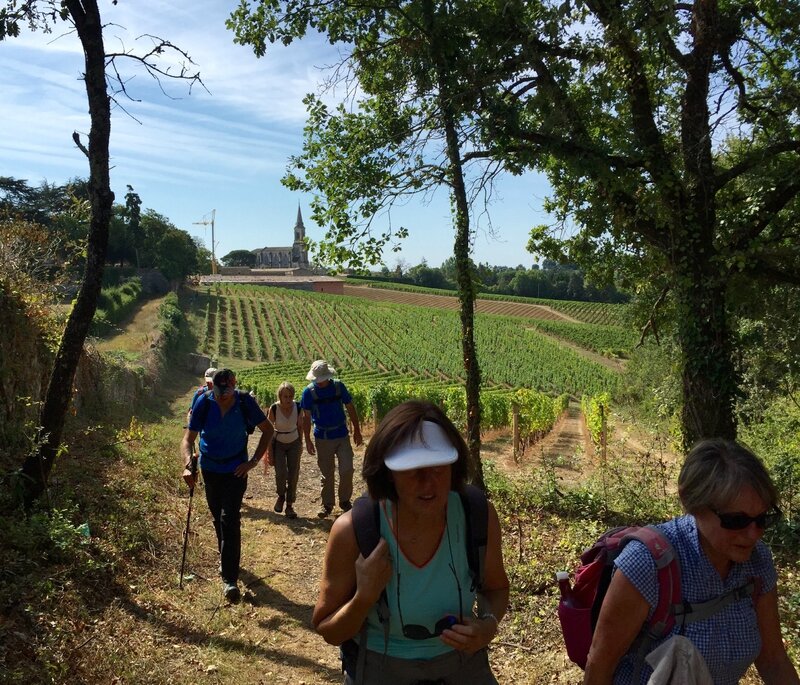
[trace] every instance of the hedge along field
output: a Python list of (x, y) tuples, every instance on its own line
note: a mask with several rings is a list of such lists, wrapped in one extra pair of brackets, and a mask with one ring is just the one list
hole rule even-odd
[[(411, 375), (401, 377), (387, 372), (352, 369), (346, 369), (336, 375), (345, 383), (362, 420), (378, 421), (393, 407), (408, 399), (425, 399), (440, 405), (455, 424), (463, 429), (466, 424), (466, 397), (464, 387), (447, 380)], [(538, 437), (548, 432), (566, 407), (569, 398), (565, 393), (555, 398), (534, 390), (521, 388), (514, 390), (488, 386), (481, 394), (482, 430), (506, 427), (512, 422), (512, 402), (517, 405), (519, 413), (519, 430), (523, 438)], [(294, 384), (297, 399), (307, 383), (305, 379), (309, 364), (268, 363), (238, 372), (237, 381), (242, 390), (254, 392), (262, 405), (266, 406), (274, 402), (277, 388), (284, 380)]]

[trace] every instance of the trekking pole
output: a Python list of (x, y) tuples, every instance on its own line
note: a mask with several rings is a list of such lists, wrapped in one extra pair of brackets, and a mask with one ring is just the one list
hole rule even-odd
[[(185, 528), (184, 533), (183, 547), (181, 567), (180, 571), (179, 588), (183, 589), (183, 581), (188, 543), (193, 496), (194, 490), (194, 486), (189, 488), (189, 503)], [(194, 454), (194, 445), (190, 444), (190, 470), (193, 476), (196, 476), (197, 470), (197, 461)]]

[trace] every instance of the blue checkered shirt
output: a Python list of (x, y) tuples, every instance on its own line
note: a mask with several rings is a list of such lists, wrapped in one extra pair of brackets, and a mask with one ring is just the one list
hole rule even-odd
[[(708, 601), (744, 585), (753, 577), (761, 578), (761, 593), (767, 593), (776, 587), (777, 577), (770, 551), (762, 541), (758, 542), (749, 560), (743, 563), (734, 563), (727, 577), (723, 580), (701, 549), (694, 516), (686, 515), (656, 526), (673, 544), (680, 563), (683, 600), (692, 603)], [(736, 685), (761, 651), (761, 642), (755, 608), (750, 596), (729, 605), (709, 618), (683, 627), (683, 635), (689, 639), (701, 653), (712, 675), (715, 685)], [(637, 541), (631, 541), (615, 561), (615, 565), (645, 598), (653, 611), (658, 599), (658, 585), (655, 564), (646, 546)], [(644, 662), (640, 679), (636, 684), (632, 682), (636, 650), (633, 646), (620, 662), (614, 676), (614, 685), (645, 685), (653, 670)], [(682, 631), (677, 625), (670, 634), (651, 644), (650, 651), (674, 634)]]

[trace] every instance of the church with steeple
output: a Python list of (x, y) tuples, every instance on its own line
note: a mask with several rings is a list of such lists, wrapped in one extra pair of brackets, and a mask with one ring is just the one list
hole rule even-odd
[(305, 229), (300, 208), (298, 204), (296, 223), (294, 227), (294, 243), (289, 247), (266, 247), (253, 250), (256, 258), (255, 269), (309, 269), (308, 255), (305, 244)]

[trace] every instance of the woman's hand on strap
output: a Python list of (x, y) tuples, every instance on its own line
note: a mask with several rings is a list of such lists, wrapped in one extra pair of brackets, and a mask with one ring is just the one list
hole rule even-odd
[(355, 563), (357, 589), (356, 594), (364, 598), (370, 605), (376, 602), (389, 581), (393, 570), (388, 544), (385, 539), (381, 538), (375, 548), (366, 559), (360, 553)]

